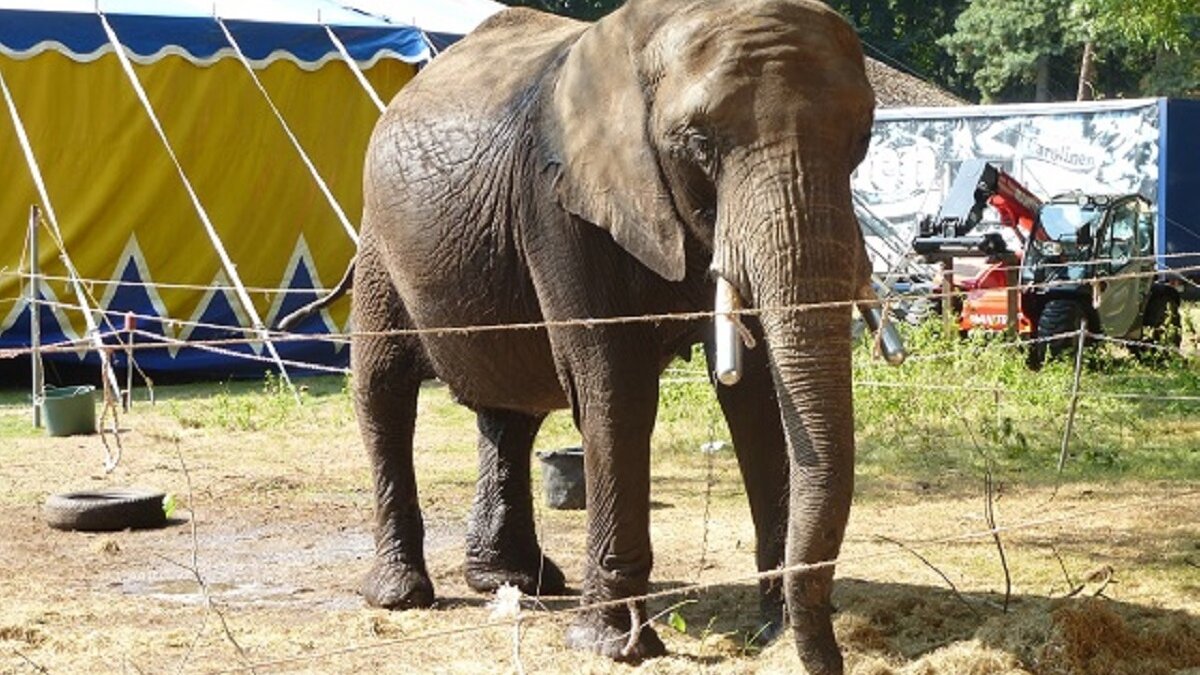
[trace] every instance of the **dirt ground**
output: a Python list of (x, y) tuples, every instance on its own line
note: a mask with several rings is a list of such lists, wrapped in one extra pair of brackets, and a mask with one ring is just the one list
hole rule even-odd
[[(655, 454), (653, 491), (654, 590), (666, 590), (700, 582), (705, 588), (649, 603), (670, 655), (630, 668), (562, 648), (562, 633), (578, 600), (568, 597), (526, 602), (517, 642), (513, 622), (493, 622), (489, 599), (469, 591), (462, 579), (463, 533), (474, 479), (473, 428), (469, 416), (425, 402), (416, 455), (427, 528), (427, 559), (440, 602), (432, 610), (391, 613), (366, 608), (355, 589), (371, 557), (369, 481), (352, 421), (343, 405), (313, 406), (298, 419), (259, 430), (232, 430), (187, 414), (199, 401), (184, 399), (139, 405), (124, 420), (124, 459), (115, 474), (104, 476), (98, 437), (52, 438), (8, 431), (0, 440), (0, 673), (313, 672), (741, 673), (798, 671), (798, 659), (787, 640), (760, 649), (753, 644), (757, 603), (753, 570), (753, 534), (731, 454)], [(1004, 572), (991, 536), (963, 537), (986, 529), (981, 491), (932, 478), (918, 481), (873, 481), (857, 498), (838, 575), (836, 627), (852, 674), (875, 675), (890, 673), (1200, 673), (1200, 482), (1065, 485), (1051, 502), (1051, 489), (1001, 483), (995, 508), (999, 525), (1016, 527), (1001, 534), (1013, 587), (1006, 612)], [(41, 504), (53, 492), (118, 485), (151, 486), (174, 494), (179, 504), (172, 526), (159, 530), (94, 534), (52, 531), (41, 521)], [(548, 510), (539, 503), (540, 533), (547, 553), (561, 565), (575, 589), (582, 578), (583, 514)], [(24, 408), (0, 407), (9, 429)], [(196, 576), (205, 582), (213, 607), (207, 606)]]

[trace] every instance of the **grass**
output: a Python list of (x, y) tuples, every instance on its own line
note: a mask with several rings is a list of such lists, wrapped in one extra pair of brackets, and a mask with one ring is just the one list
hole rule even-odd
[[(865, 483), (928, 480), (949, 483), (978, 480), (986, 465), (1033, 483), (1057, 480), (1055, 469), (1070, 397), (1073, 365), (1066, 360), (1052, 362), (1035, 374), (1025, 369), (1022, 352), (997, 337), (946, 342), (933, 321), (915, 327), (902, 325), (911, 359), (898, 369), (870, 356), (871, 346), (865, 339), (856, 344), (854, 366), (858, 470)], [(1168, 395), (1200, 396), (1200, 361), (1195, 357), (1147, 365), (1113, 347), (1099, 347), (1089, 352), (1065, 476), (1066, 480), (1179, 479), (1200, 477), (1200, 401), (1141, 398)], [(353, 411), (346, 377), (308, 377), (299, 382), (303, 407), (296, 407), (292, 393), (278, 377), (268, 376), (265, 381), (158, 387), (158, 401), (183, 430), (197, 431), (302, 433), (312, 429), (335, 427), (353, 431)], [(653, 445), (656, 458), (694, 452), (710, 440), (728, 439), (728, 432), (705, 373), (704, 354), (697, 348), (690, 362), (678, 361), (670, 367), (660, 388), (660, 405)], [(418, 440), (418, 451), (473, 451), (473, 415), (451, 402), (443, 387), (431, 384), (422, 391), (421, 415), (437, 427), (456, 430), (452, 435)], [(31, 435), (23, 392), (0, 392), (0, 439)], [(548, 416), (535, 447), (546, 450), (580, 444), (568, 412)], [(1192, 308), (1184, 317), (1188, 343), (1194, 345), (1198, 311)]]

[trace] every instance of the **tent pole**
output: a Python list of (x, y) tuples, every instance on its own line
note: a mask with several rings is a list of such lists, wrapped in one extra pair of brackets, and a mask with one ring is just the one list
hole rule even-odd
[(102, 27), (134, 91), (147, 114), (182, 182), (228, 277), (244, 310), (251, 321), (254, 332), (264, 344), (284, 380), (290, 388), (297, 403), (301, 403), (299, 392), (289, 375), (286, 368), (243, 283), (217, 232), (173, 148), (158, 117), (155, 112), (146, 92), (137, 77), (122, 44), (104, 13), (97, 11)]
[(338, 38), (329, 25), (325, 24), (324, 27), (328, 36), (343, 58), (363, 88), (376, 106), (381, 115), (386, 110), (386, 106), (349, 53), (343, 42)]
[(219, 16), (215, 19), (238, 58), (250, 76), (255, 85), (264, 98), (289, 139), (348, 235), (355, 245), (358, 246), (358, 235), (340, 205), (319, 173), (313, 162), (284, 118), (255, 72), (251, 64), (225, 23)]
[[(0, 73), (0, 91), (3, 95), (20, 145), (43, 206), (50, 230), (60, 250), (60, 256), (67, 269), (69, 280), (74, 290), (79, 307), (87, 326), (87, 332), (100, 358), (102, 377), (108, 385), (116, 387), (117, 379), (107, 349), (85, 296), (78, 272), (67, 256), (64, 243), (58, 225), (57, 217), (50, 200), (46, 186), (23, 123), (2, 73)], [(34, 295), (34, 305), (39, 302)]]
[(31, 318), (30, 336), (31, 340), (32, 384), (32, 415), (34, 428), (42, 427), (41, 410), (41, 403), (44, 385), (40, 348), (41, 344), (40, 327), (40, 307), (38, 300), (40, 274), (38, 234), (39, 208), (33, 204), (30, 214), (29, 231), (30, 273), (28, 291), (28, 300)]

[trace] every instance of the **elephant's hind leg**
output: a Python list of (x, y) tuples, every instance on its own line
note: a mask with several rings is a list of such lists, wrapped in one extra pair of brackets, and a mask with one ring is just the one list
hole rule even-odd
[(359, 426), (374, 478), (376, 558), (362, 585), (362, 594), (369, 604), (394, 610), (430, 606), (434, 599), (433, 587), (426, 570), (423, 549), (424, 528), (418, 501), (413, 464), (413, 440), (419, 387), (429, 370), (418, 338), (385, 334), (412, 325), (388, 277), (367, 245), (363, 247), (356, 270), (353, 316), (356, 333), (352, 346), (353, 390)]
[(479, 442), (479, 476), (467, 536), (465, 576), (469, 585), (477, 591), (490, 592), (507, 583), (519, 587), (526, 595), (559, 594), (565, 590), (564, 575), (555, 563), (543, 555), (537, 540), (532, 507), (530, 479), (530, 456), (534, 440), (544, 417), (505, 410), (486, 409), (478, 412)]

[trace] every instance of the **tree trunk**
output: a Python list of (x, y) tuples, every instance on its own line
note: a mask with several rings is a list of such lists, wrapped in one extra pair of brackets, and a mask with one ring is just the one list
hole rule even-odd
[(1050, 100), (1049, 83), (1050, 77), (1048, 56), (1043, 55), (1038, 58), (1036, 65), (1036, 79), (1035, 102), (1046, 102)]
[(1096, 75), (1095, 53), (1093, 43), (1090, 39), (1084, 43), (1081, 61), (1076, 101), (1085, 101), (1094, 99), (1095, 95), (1094, 83)]

